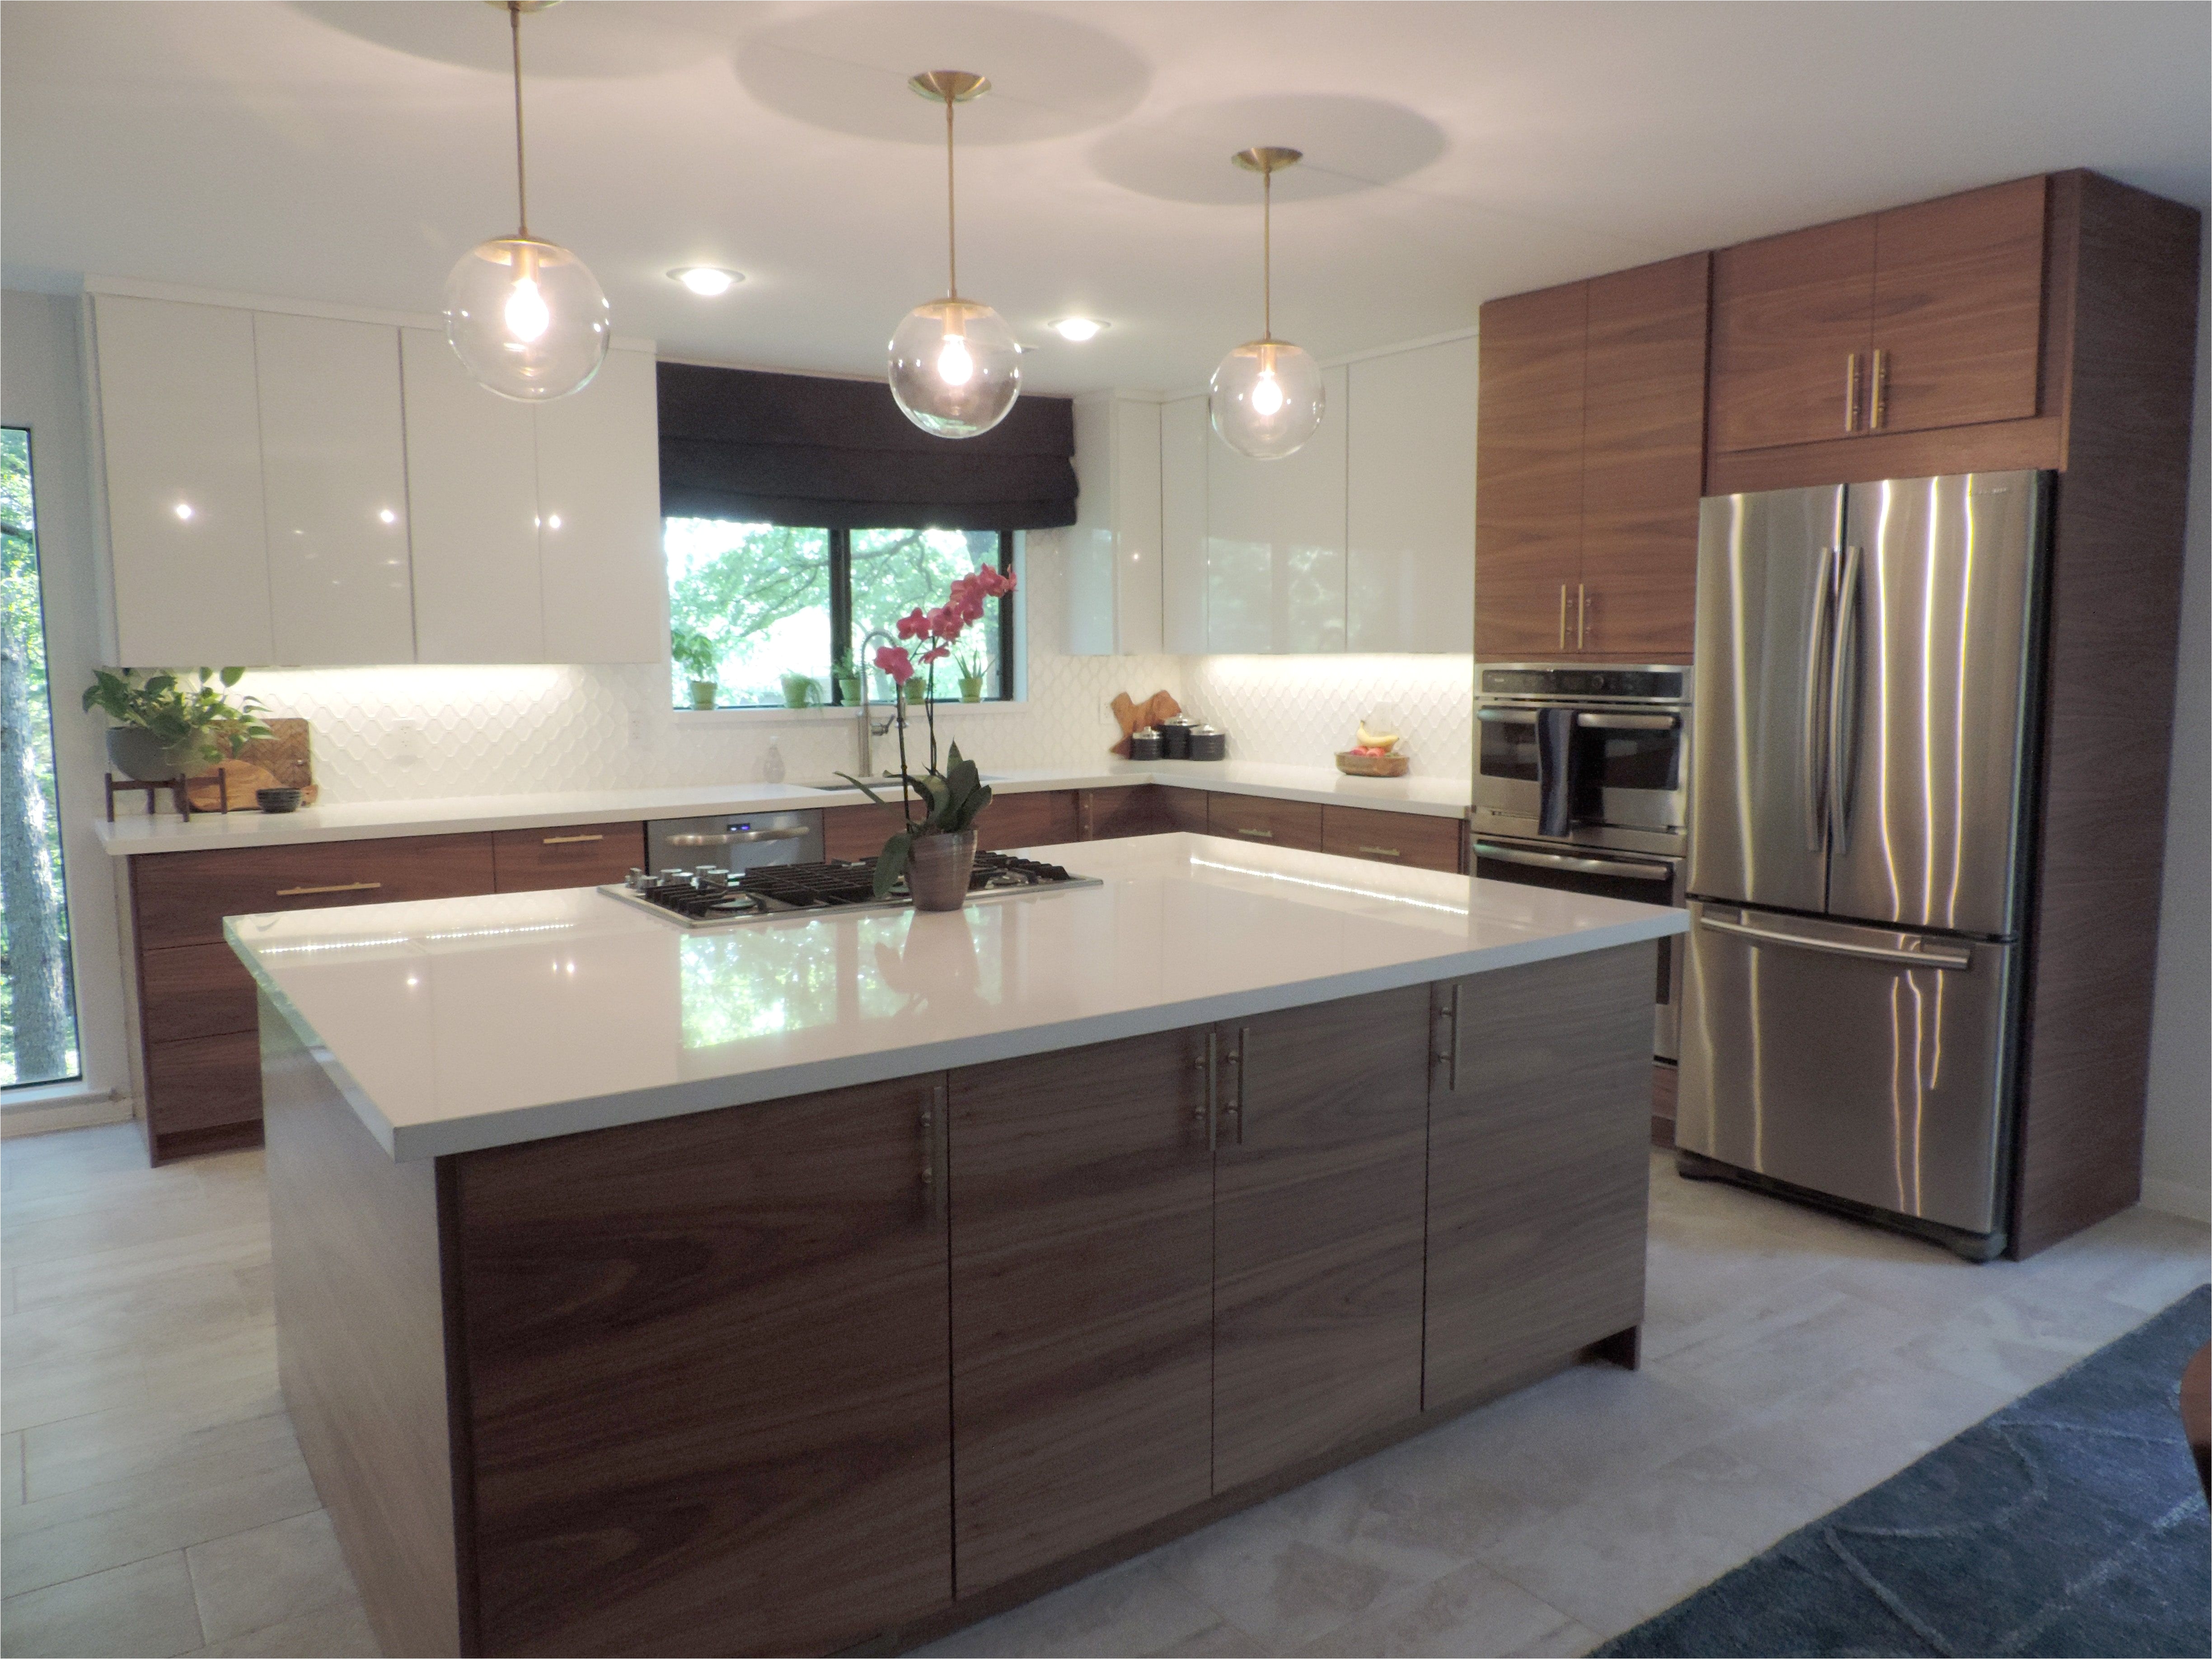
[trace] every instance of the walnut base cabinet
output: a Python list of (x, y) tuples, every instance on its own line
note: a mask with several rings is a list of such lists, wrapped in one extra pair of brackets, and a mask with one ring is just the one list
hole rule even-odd
[(1215, 1520), (1583, 1358), (1632, 1364), (1642, 1310), (1650, 945), (1083, 1047), (402, 1164), (382, 1152), (280, 1012), (259, 1000), (281, 1380), (301, 1445), (386, 1651), (427, 1654), (787, 1653), (908, 1648)]

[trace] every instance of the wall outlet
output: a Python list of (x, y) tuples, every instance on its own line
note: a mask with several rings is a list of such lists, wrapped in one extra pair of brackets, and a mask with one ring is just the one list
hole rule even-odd
[(404, 717), (392, 721), (387, 743), (387, 755), (394, 763), (409, 766), (419, 763), (423, 757), (423, 736), (422, 724), (418, 720)]

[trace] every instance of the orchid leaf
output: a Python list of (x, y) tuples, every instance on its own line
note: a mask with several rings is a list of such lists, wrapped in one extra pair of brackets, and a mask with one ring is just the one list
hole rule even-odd
[(873, 894), (878, 900), (888, 898), (907, 866), (911, 849), (912, 836), (909, 831), (900, 831), (887, 840), (875, 861), (872, 881)]

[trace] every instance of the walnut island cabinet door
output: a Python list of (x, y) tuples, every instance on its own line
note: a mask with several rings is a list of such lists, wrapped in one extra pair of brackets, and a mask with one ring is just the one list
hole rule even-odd
[(1438, 1036), (1430, 1121), (1425, 1407), (1434, 1411), (1524, 1381), (1532, 1361), (1557, 1359), (1642, 1322), (1651, 1080), (1650, 1000), (1655, 946), (1645, 943), (1497, 970), (1435, 987)]
[(1203, 1501), (1210, 1495), (1213, 1174), (1205, 1116), (1204, 1032), (1179, 1030), (954, 1071), (951, 1082), (953, 1409), (958, 1593), (968, 1595)]
[(1425, 985), (1262, 1015), (1216, 1027), (1224, 1060), (1215, 1187), (1214, 1489), (1218, 1493), (1329, 1453), (1418, 1414), (1420, 1398), (1430, 988)]
[(481, 1653), (824, 1653), (944, 1606), (951, 1596), (947, 1273), (940, 1073), (463, 1155), (455, 1175), (459, 1288), (474, 1460), (473, 1512)]

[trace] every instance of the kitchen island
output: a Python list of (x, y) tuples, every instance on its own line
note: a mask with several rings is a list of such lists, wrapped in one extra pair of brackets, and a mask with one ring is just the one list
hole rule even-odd
[(690, 931), (586, 888), (230, 919), (225, 932), (259, 987), (282, 1381), (301, 1443), (389, 1652), (819, 1652), (921, 1640), (1212, 1519), (1581, 1358), (1632, 1364), (1642, 1311), (1651, 955), (1682, 913), (1184, 834), (1035, 849), (1100, 885), (1027, 892), (940, 915), (868, 912)]

